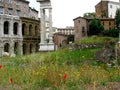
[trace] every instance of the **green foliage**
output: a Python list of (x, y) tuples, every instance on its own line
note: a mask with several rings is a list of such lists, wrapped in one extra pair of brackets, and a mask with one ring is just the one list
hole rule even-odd
[(115, 42), (117, 39), (118, 38), (106, 37), (102, 37), (94, 36), (90, 36), (92, 37), (88, 37), (84, 38), (81, 40), (75, 43), (80, 44), (103, 44), (107, 42), (111, 41)]
[(115, 18), (116, 28), (119, 29), (120, 21), (120, 9), (117, 9)]
[(101, 33), (105, 36), (114, 37), (118, 37), (119, 35), (119, 30), (118, 29), (114, 29), (112, 30), (105, 30)]
[(83, 17), (87, 18), (91, 18), (96, 17), (95, 13), (93, 12), (94, 13), (87, 12), (89, 13), (84, 13)]
[(91, 22), (89, 26), (89, 35), (99, 35), (104, 29), (104, 28), (99, 19), (94, 18)]

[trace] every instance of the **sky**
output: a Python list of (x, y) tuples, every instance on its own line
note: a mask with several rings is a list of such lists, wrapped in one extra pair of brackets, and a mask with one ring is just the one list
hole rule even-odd
[[(79, 17), (79, 16), (83, 16), (84, 13), (89, 12), (95, 12), (95, 5), (99, 3), (101, 0), (51, 0), (52, 8), (52, 15), (53, 27), (61, 28), (65, 28), (67, 26), (74, 26), (74, 24), (73, 19)], [(39, 11), (40, 11), (40, 3), (37, 2), (37, 0), (27, 0), (30, 1), (30, 7), (34, 8)], [(120, 0), (111, 0), (117, 2)]]

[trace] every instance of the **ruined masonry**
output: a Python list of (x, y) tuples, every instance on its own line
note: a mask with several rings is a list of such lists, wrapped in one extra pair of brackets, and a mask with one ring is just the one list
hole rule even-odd
[[(40, 3), (40, 12), (41, 18), (40, 16), (41, 20), (41, 40), (40, 44), (39, 51), (54, 51), (55, 49), (53, 41), (53, 37), (52, 22), (52, 8), (50, 0), (38, 0), (36, 1)], [(46, 37), (46, 26), (45, 25), (46, 13), (47, 9), (49, 13), (49, 42), (47, 42)]]

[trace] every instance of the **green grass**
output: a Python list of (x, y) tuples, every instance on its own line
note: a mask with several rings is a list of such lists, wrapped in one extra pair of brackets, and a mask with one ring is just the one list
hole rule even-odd
[(118, 41), (118, 38), (107, 37), (103, 37), (93, 36), (92, 37), (88, 37), (84, 38), (81, 40), (75, 43), (80, 44), (100, 44), (105, 43), (111, 41), (115, 41), (113, 42)]
[[(0, 70), (0, 89), (7, 90), (47, 90), (45, 89), (54, 90), (86, 90), (87, 85), (92, 85), (93, 87), (93, 82), (96, 81), (98, 85), (103, 85), (103, 86), (107, 84), (107, 82), (119, 82), (120, 80), (120, 69), (117, 67), (109, 67), (103, 64), (97, 64), (97, 63), (93, 58), (93, 56), (96, 51), (102, 49), (100, 48), (88, 48), (90, 49), (85, 49), (69, 51), (69, 49), (59, 50), (54, 52), (50, 52), (34, 54), (25, 56), (18, 56), (14, 58), (6, 57), (4, 57), (0, 59), (0, 63), (2, 66), (2, 68)], [(12, 83), (8, 82), (10, 78), (14, 79)], [(68, 77), (64, 79), (63, 76), (65, 73), (67, 76)]]

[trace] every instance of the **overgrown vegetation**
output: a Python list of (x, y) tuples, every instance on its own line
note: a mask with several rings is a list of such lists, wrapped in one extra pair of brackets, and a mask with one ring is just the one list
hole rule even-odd
[[(24, 56), (12, 58), (8, 57), (4, 57), (0, 59), (0, 89), (5, 90), (52, 90), (87, 90), (89, 85), (93, 87), (95, 85), (92, 83), (96, 82), (97, 84), (97, 86), (105, 86), (110, 82), (120, 82), (120, 68), (116, 66), (112, 67), (108, 67), (107, 65), (101, 63), (97, 63), (94, 59), (93, 56), (95, 52), (101, 49), (102, 48), (93, 48), (77, 50), (72, 50), (72, 51), (66, 48), (65, 49), (52, 52), (41, 53)], [(95, 41), (97, 39), (96, 37)]]
[(117, 38), (107, 37), (103, 37), (93, 36), (91, 37), (87, 38), (89, 37), (84, 38), (81, 40), (75, 43), (80, 44), (103, 44), (109, 42), (115, 42), (119, 39)]

